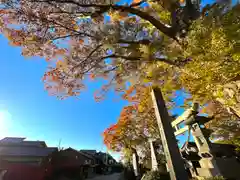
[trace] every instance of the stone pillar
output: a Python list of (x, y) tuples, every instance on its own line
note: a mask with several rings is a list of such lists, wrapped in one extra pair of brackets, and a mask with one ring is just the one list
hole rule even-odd
[(133, 165), (134, 173), (136, 177), (139, 177), (140, 173), (139, 172), (138, 160), (137, 155), (136, 153), (133, 153), (132, 158)]
[(157, 171), (158, 169), (158, 164), (155, 151), (153, 144), (153, 140), (151, 139), (149, 140), (151, 152), (151, 158), (152, 170)]
[(188, 175), (184, 167), (184, 163), (180, 153), (179, 149), (174, 133), (173, 128), (171, 124), (170, 119), (164, 100), (160, 89), (158, 88), (154, 88), (151, 94), (155, 111), (156, 116), (159, 128), (163, 146), (167, 162), (167, 166), (169, 170), (171, 180), (189, 180)]
[(7, 172), (7, 170), (0, 170), (0, 180), (4, 180), (4, 176)]
[[(204, 136), (202, 129), (198, 123), (194, 123), (196, 124), (193, 124), (192, 129), (191, 131), (195, 142), (197, 146), (199, 152), (199, 156), (200, 156), (203, 158), (199, 161), (201, 168), (197, 168), (197, 173), (198, 171), (199, 176), (208, 177), (220, 176), (221, 174), (218, 167), (215, 159), (211, 152), (211, 143), (208, 138)], [(206, 157), (203, 156), (205, 155)]]

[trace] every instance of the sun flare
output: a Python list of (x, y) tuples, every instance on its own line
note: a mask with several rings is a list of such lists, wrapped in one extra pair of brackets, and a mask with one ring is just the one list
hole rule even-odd
[(8, 127), (7, 126), (11, 118), (11, 114), (6, 110), (0, 110), (0, 137), (4, 137), (6, 135)]
[(5, 118), (6, 120), (6, 115), (5, 111), (0, 111), (0, 127), (4, 121)]

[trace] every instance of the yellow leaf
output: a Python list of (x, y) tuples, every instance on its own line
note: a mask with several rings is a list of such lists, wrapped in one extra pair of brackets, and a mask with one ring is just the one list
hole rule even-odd
[(240, 60), (240, 53), (237, 53), (233, 54), (233, 60), (238, 61)]
[(56, 66), (57, 68), (61, 69), (66, 72), (67, 70), (67, 63), (64, 61), (65, 62), (61, 61), (57, 61)]
[(74, 30), (78, 30), (79, 29), (78, 25), (75, 25), (74, 28)]
[(113, 11), (108, 13), (110, 14), (109, 15), (111, 19), (111, 21), (119, 21), (120, 17), (119, 19), (119, 13), (115, 11), (116, 12)]
[(144, 45), (141, 45), (139, 49), (140, 49), (140, 52), (142, 52), (142, 57), (147, 58), (149, 55), (149, 47)]
[(145, 111), (144, 110), (144, 107), (140, 105), (138, 107), (138, 111), (141, 112)]
[(145, 83), (149, 83), (151, 81), (148, 79), (143, 79), (144, 84)]
[(47, 44), (51, 44), (52, 42), (52, 40), (49, 40), (45, 43)]

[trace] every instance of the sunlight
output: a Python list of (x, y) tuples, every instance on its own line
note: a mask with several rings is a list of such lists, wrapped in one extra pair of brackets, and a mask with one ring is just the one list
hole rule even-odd
[(6, 115), (5, 111), (0, 111), (0, 125), (1, 127), (3, 123), (5, 118), (6, 118), (6, 117), (5, 113)]
[(6, 136), (7, 132), (7, 130), (8, 120), (9, 122), (11, 118), (11, 114), (6, 110), (0, 110), (0, 137), (2, 137)]

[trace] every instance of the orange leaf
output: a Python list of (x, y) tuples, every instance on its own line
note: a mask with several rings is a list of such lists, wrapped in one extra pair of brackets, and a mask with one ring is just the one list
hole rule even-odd
[(14, 46), (21, 46), (22, 45), (21, 42), (17, 41), (13, 41), (11, 44)]
[(81, 44), (85, 43), (84, 42), (84, 40), (80, 39), (79, 42)]
[(95, 76), (94, 74), (90, 74), (90, 79), (93, 80), (94, 80)]
[(0, 14), (2, 14), (6, 13), (6, 11), (1, 9), (0, 12)]
[(58, 81), (58, 77), (56, 76), (52, 76), (52, 81), (53, 81), (57, 82)]
[(140, 2), (142, 0), (133, 0), (132, 3), (132, 4), (136, 4)]
[(64, 49), (60, 49), (56, 51), (57, 54), (62, 55), (67, 51)]

